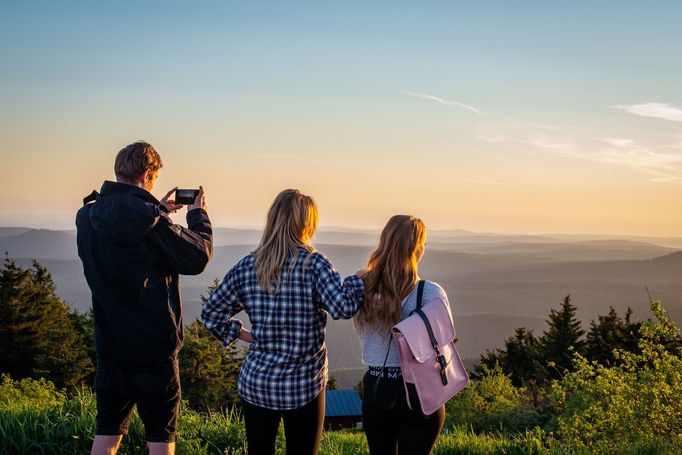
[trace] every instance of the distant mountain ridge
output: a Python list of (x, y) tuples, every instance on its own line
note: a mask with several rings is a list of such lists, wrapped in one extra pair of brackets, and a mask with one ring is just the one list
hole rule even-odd
[[(557, 306), (565, 295), (571, 294), (584, 328), (599, 314), (606, 314), (610, 305), (622, 314), (631, 305), (636, 319), (649, 318), (647, 286), (655, 299), (660, 297), (673, 320), (682, 321), (682, 252), (673, 249), (631, 240), (608, 239), (548, 241), (531, 241), (495, 236), (495, 242), (460, 243), (461, 238), (430, 235), (426, 253), (420, 267), (420, 276), (437, 282), (445, 288), (452, 306), (463, 356), (471, 361), (487, 349), (497, 347), (521, 325), (541, 333), (550, 308)], [(78, 310), (85, 311), (90, 305), (90, 295), (76, 251), (75, 231), (57, 231), (23, 228), (0, 228), (0, 248), (24, 266), (30, 266), (30, 258), (36, 258), (50, 270), (56, 282), (58, 294)], [(221, 278), (242, 257), (252, 251), (260, 238), (260, 232), (255, 229), (216, 228), (214, 256), (202, 275), (181, 277), (185, 322), (190, 322), (200, 314), (200, 296), (215, 278)], [(376, 242), (377, 233), (321, 231), (315, 241), (319, 250), (330, 258), (343, 276), (352, 274), (364, 266)], [(351, 321), (329, 321), (327, 332), (331, 369), (359, 368), (359, 347)]]
[(0, 227), (0, 238), (2, 238), (7, 236), (11, 236), (18, 235), (33, 229), (34, 228), (24, 227)]
[[(622, 239), (560, 240), (542, 236), (526, 236), (494, 234), (475, 234), (460, 230), (428, 232), (428, 244), (430, 249), (489, 255), (521, 255), (542, 260), (574, 260), (647, 259), (673, 252), (675, 249), (650, 242)], [(0, 251), (6, 251), (13, 257), (38, 257), (58, 259), (76, 258), (75, 243), (75, 230), (60, 231), (41, 229), (5, 227), (0, 229)], [(344, 229), (339, 231), (321, 228), (313, 240), (317, 244), (374, 247), (378, 241), (378, 231)], [(257, 245), (262, 231), (255, 229), (227, 228), (218, 227), (214, 229), (214, 246), (243, 245)]]
[(19, 233), (2, 236), (1, 234), (5, 232), (11, 232), (6, 228), (0, 228), (0, 252), (6, 252), (12, 257), (35, 258), (66, 259), (72, 259), (77, 257), (76, 242), (75, 235), (62, 231), (56, 231), (44, 229), (30, 229)]
[(656, 257), (650, 260), (654, 263), (661, 264), (676, 267), (682, 267), (682, 251), (678, 251), (662, 256)]

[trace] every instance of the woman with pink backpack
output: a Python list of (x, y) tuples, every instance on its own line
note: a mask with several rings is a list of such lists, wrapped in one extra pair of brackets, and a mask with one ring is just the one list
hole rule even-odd
[(420, 219), (405, 215), (396, 215), (389, 220), (381, 235), (378, 247), (371, 255), (366, 270), (361, 274), (365, 287), (365, 300), (354, 320), (361, 342), (363, 363), (369, 367), (364, 377), (364, 392), (362, 409), (364, 430), (366, 434), (371, 455), (396, 454), (430, 454), (444, 423), (445, 411), (443, 405), (430, 415), (424, 416), (417, 407), (410, 408), (407, 401), (400, 365), (400, 359), (396, 343), (391, 334), (392, 327), (417, 309), (418, 286), (423, 288), (421, 297), (425, 302), (435, 298), (440, 298), (447, 303), (447, 297), (444, 291), (438, 284), (428, 281), (419, 286), (418, 264), (424, 254), (426, 235), (424, 223)]

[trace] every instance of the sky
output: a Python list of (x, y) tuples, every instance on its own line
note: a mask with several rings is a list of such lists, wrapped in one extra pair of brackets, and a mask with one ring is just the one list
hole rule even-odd
[(134, 140), (147, 139), (159, 152), (165, 164), (153, 194), (160, 198), (169, 188), (205, 186), (211, 219), (218, 226), (262, 226), (270, 203), (280, 190), (293, 187), (313, 196), (319, 205), (320, 225), (379, 229), (393, 213), (419, 215), (429, 228), (511, 233), (573, 233), (673, 236), (682, 234), (682, 2), (572, 1), (270, 2), (258, 1), (68, 2), (0, 1), (0, 226), (71, 228), (83, 196), (113, 177), (115, 152)]

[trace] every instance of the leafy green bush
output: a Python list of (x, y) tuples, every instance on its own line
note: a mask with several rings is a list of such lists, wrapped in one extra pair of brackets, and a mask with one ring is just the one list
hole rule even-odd
[(682, 454), (682, 351), (670, 352), (668, 345), (680, 336), (678, 328), (666, 316), (659, 302), (653, 302), (651, 308), (657, 322), (647, 321), (640, 327), (639, 352), (635, 353), (617, 349), (614, 354), (619, 361), (616, 366), (606, 367), (577, 355), (575, 372), (568, 374), (560, 381), (553, 384), (552, 398), (560, 413), (557, 420), (563, 446), (581, 449), (588, 449), (604, 453), (643, 452), (658, 453), (663, 448)]
[(39, 409), (50, 408), (56, 406), (65, 399), (63, 392), (57, 390), (54, 384), (44, 379), (37, 380), (26, 378), (17, 381), (13, 380), (7, 375), (3, 374), (1, 377), (0, 388), (0, 408), (7, 408), (11, 406), (14, 410)]
[(531, 396), (524, 387), (515, 387), (510, 377), (504, 374), (498, 365), (490, 369), (484, 366), (480, 379), (473, 381), (461, 392), (447, 403), (447, 424), (472, 428), (476, 432), (501, 432), (508, 433), (521, 432), (543, 425), (547, 418), (537, 410), (533, 408)]
[[(666, 316), (659, 303), (655, 302), (651, 308), (657, 320), (644, 322), (639, 329), (637, 350), (615, 350), (613, 367), (589, 361), (577, 354), (574, 359), (575, 371), (552, 383), (551, 397), (553, 415), (533, 406), (534, 402), (546, 402), (548, 397), (540, 396), (540, 400), (523, 387), (515, 387), (510, 378), (498, 367), (483, 370), (484, 374), (447, 404), (447, 424), (434, 449), (434, 454), (586, 454), (597, 453), (654, 454), (682, 453), (682, 354), (679, 330)], [(69, 396), (46, 380), (21, 379), (16, 381), (4, 374), (0, 381), (0, 455), (22, 453), (65, 454), (87, 453), (93, 440), (96, 408), (94, 395), (86, 388)], [(241, 418), (235, 410), (196, 412), (184, 402), (179, 421), (178, 454), (245, 454), (245, 428)], [(369, 454), (364, 433), (351, 430), (324, 433), (320, 454), (325, 455)], [(132, 420), (128, 435), (123, 440), (121, 453), (146, 454), (143, 425), (136, 414)], [(276, 453), (285, 454), (285, 442), (281, 428), (276, 445)]]

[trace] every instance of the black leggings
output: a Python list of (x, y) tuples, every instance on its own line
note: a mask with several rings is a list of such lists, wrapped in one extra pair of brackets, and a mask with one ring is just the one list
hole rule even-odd
[(362, 405), (363, 419), (363, 428), (367, 437), (370, 455), (429, 455), (444, 424), (445, 411), (443, 406), (426, 418), (418, 411), (409, 409), (405, 395), (402, 376), (392, 377), (384, 377), (381, 381), (382, 392), (397, 394), (397, 401), (394, 407), (387, 411), (382, 411), (373, 399), (372, 393), (374, 385), (379, 379), (368, 371), (364, 376), (364, 397)]
[(283, 418), (286, 443), (286, 455), (317, 455), (322, 435), (325, 411), (325, 390), (323, 389), (316, 398), (301, 408), (293, 410), (281, 411), (273, 410), (261, 407), (242, 401), (242, 411), (245, 421), (248, 450), (248, 455), (271, 455), (275, 453), (275, 442), (280, 423)]

